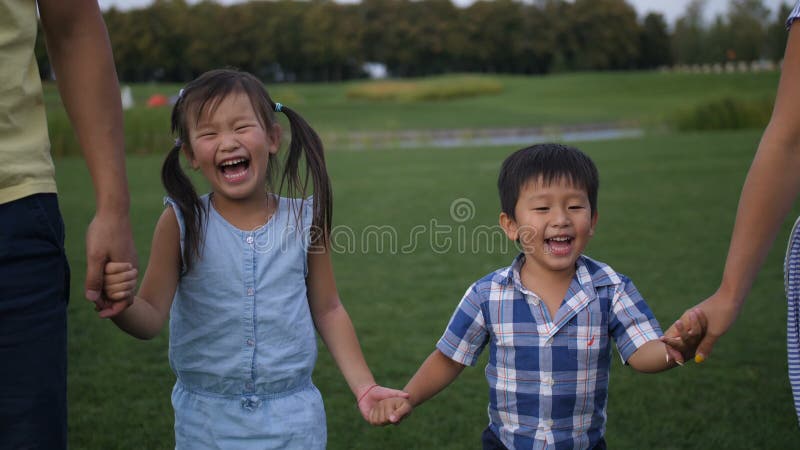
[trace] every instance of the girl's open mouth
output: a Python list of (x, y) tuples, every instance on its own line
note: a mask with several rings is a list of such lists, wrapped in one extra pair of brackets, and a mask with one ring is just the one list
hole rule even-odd
[(246, 177), (249, 166), (249, 161), (245, 158), (238, 158), (225, 161), (219, 164), (218, 167), (225, 179), (231, 182), (235, 182), (240, 181)]

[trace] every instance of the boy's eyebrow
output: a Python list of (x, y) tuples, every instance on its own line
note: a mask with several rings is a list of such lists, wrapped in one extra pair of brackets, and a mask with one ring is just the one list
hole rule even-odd
[[(534, 192), (530, 193), (526, 196), (520, 195), (520, 199), (525, 199), (532, 200), (543, 199), (551, 197), (555, 195), (554, 193), (544, 193), (540, 191), (536, 190)], [(575, 189), (575, 191), (567, 194), (567, 196), (572, 197), (577, 197), (575, 198), (581, 197), (588, 196), (584, 190), (579, 189)]]

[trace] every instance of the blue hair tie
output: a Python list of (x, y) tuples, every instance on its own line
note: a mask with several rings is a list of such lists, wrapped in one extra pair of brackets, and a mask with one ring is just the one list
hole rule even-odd
[(281, 112), (283, 105), (280, 103), (276, 102), (275, 105), (275, 112)]
[(177, 147), (181, 147), (183, 144), (182, 140), (180, 138), (176, 138), (174, 142), (174, 146)]

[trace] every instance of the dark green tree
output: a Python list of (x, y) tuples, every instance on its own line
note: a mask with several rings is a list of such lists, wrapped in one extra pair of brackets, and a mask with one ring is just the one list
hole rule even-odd
[(648, 69), (663, 66), (669, 66), (673, 64), (673, 58), (669, 33), (666, 21), (663, 15), (655, 13), (650, 13), (644, 19), (640, 36), (640, 55), (638, 67)]
[(767, 28), (766, 33), (766, 57), (773, 61), (778, 61), (782, 59), (784, 55), (788, 34), (786, 28), (786, 20), (792, 9), (791, 5), (782, 2)]
[(731, 0), (729, 4), (728, 19), (728, 24), (730, 31), (730, 48), (734, 53), (736, 60), (751, 61), (758, 60), (767, 53), (766, 38), (766, 25), (769, 19), (770, 13), (769, 9), (764, 5), (763, 0)]
[(672, 37), (672, 45), (674, 58), (677, 63), (690, 64), (697, 63), (708, 62), (707, 30), (704, 21), (703, 16), (707, 2), (707, 0), (691, 0), (686, 9), (684, 14), (676, 22)]

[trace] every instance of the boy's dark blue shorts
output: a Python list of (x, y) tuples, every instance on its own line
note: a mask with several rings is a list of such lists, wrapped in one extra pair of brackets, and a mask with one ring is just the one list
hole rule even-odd
[(0, 205), (0, 449), (65, 449), (67, 429), (66, 382), (66, 310), (69, 292), (69, 270), (64, 250), (64, 226), (55, 194), (38, 194)]

